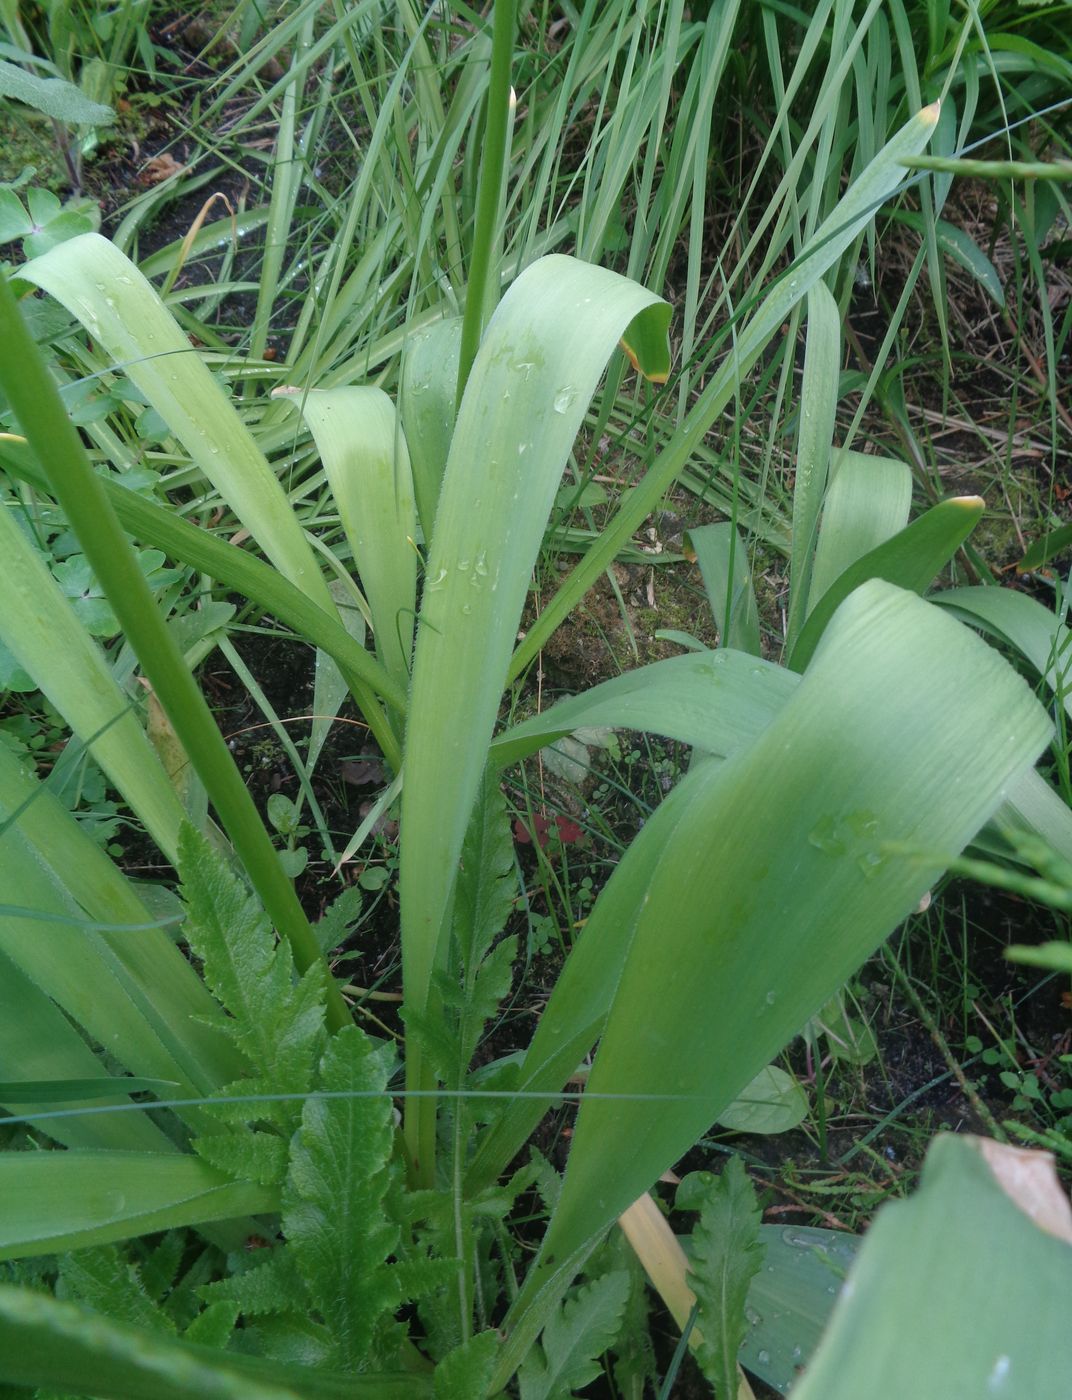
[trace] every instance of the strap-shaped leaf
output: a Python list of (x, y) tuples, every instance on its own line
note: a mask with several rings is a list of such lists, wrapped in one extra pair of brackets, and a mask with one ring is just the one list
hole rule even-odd
[(278, 1207), (278, 1192), (247, 1183), (236, 1183), (192, 1155), (132, 1152), (68, 1152), (15, 1152), (0, 1155), (0, 1259), (14, 1259), (62, 1252), (163, 1230), (271, 1211)]
[(1067, 714), (1072, 718), (1072, 631), (1063, 621), (1036, 599), (1013, 590), (990, 587), (971, 587), (948, 590), (936, 596), (935, 600), (968, 623), (981, 628), (1016, 648), (1040, 674), (1064, 706)]
[(911, 472), (906, 464), (898, 460), (847, 451), (835, 455), (832, 477), (823, 502), (823, 515), (816, 546), (807, 613), (811, 611), (845, 570), (901, 531), (908, 523), (912, 492)]
[(51, 793), (36, 782), (7, 750), (0, 746), (0, 883), (11, 902), (28, 909), (65, 916), (70, 922), (49, 924), (47, 937), (40, 926), (9, 914), (0, 918), (0, 950), (70, 1018), (135, 1074), (178, 1081), (180, 1098), (211, 1091), (237, 1074), (242, 1062), (223, 1038), (221, 1011), (182, 954), (162, 929), (147, 929), (131, 934), (77, 926), (82, 911), (97, 925), (144, 924), (150, 916), (131, 885)]
[[(401, 891), (404, 981), (407, 1004), (419, 1014), (426, 1007), (433, 968), (441, 960), (449, 903), (463, 838), (485, 763), (527, 588), (565, 462), (600, 376), (617, 341), (637, 316), (655, 316), (665, 333), (669, 308), (653, 294), (618, 275), (563, 256), (551, 256), (531, 265), (513, 285), (491, 320), (463, 397), (444, 479), (426, 573), (414, 665), (405, 755), (406, 775), (402, 801)], [(426, 1099), (420, 1109), (426, 1130), (422, 1147), (411, 1141), (412, 1155), (427, 1169), (434, 1146), (434, 1104)], [(419, 1055), (407, 1057), (410, 1087), (425, 1081)]]
[(377, 654), (390, 674), (404, 687), (408, 685), (415, 610), (417, 560), (414, 488), (409, 455), (393, 404), (381, 389), (370, 387), (351, 387), (327, 390), (280, 390), (294, 399), (313, 434), (372, 614)]
[(925, 590), (971, 532), (983, 513), (984, 503), (980, 497), (957, 497), (936, 505), (891, 538), (857, 559), (825, 591), (803, 627), (787, 664), (794, 670), (801, 671), (808, 665), (828, 623), (843, 600), (868, 580), (879, 579), (919, 593)]
[(841, 328), (838, 307), (825, 283), (819, 280), (807, 295), (808, 321), (797, 440), (797, 456), (793, 503), (792, 549), (790, 559), (790, 601), (787, 625), (787, 643), (791, 646), (807, 611), (820, 512), (827, 485), (839, 387), (841, 356)]
[(511, 727), (491, 743), (490, 760), (504, 768), (577, 729), (592, 727), (621, 727), (658, 734), (722, 756), (751, 741), (778, 711), (799, 682), (792, 672), (744, 653), (723, 648), (668, 658), (602, 682), (584, 693), (561, 700), (538, 715)]
[(410, 450), (417, 509), (424, 540), (430, 541), (456, 417), (458, 368), (462, 319), (456, 317), (434, 323), (413, 333), (407, 341), (403, 352), (399, 396), (399, 409)]
[[(0, 954), (0, 1078), (0, 1103), (12, 1114), (32, 1118), (35, 1109), (52, 1110), (64, 1103), (78, 1102), (83, 1106), (99, 1106), (106, 1103), (129, 1102), (125, 1096), (137, 1086), (153, 1087), (156, 1082), (104, 1078), (105, 1067), (71, 1023), (34, 982)], [(43, 1121), (38, 1128), (66, 1146), (130, 1150), (167, 1151), (172, 1144), (144, 1113), (75, 1115)]]
[(542, 613), (516, 652), (510, 673), (515, 676), (531, 662), (552, 631), (620, 551), (670, 487), (713, 424), (737, 392), (742, 381), (796, 305), (863, 232), (875, 212), (903, 179), (903, 161), (922, 150), (929, 140), (939, 117), (937, 102), (915, 114), (862, 171), (841, 200), (806, 243), (793, 266), (774, 283), (763, 298), (755, 297), (756, 309), (738, 334), (729, 354), (712, 377), (671, 442), (660, 455)]
[(0, 637), (97, 760), (170, 860), (175, 858), (179, 827), (184, 817), (183, 809), (126, 696), (121, 692), (95, 640), (90, 636), (6, 504), (0, 498), (0, 557), (4, 562), (4, 605), (0, 612)]
[(431, 1377), (417, 1373), (340, 1375), (160, 1336), (36, 1292), (0, 1284), (0, 1382), (67, 1393), (87, 1393), (116, 1400), (364, 1400), (416, 1400), (433, 1394)]
[[(563, 1191), (538, 1263), (514, 1311), (519, 1349), (587, 1243), (675, 1161), (908, 912), (935, 880), (949, 854), (960, 850), (994, 811), (1006, 783), (1030, 765), (1047, 739), (1049, 723), (1020, 677), (966, 629), (946, 626), (941, 612), (906, 592), (872, 580), (844, 603), (808, 673), (785, 708), (750, 748), (682, 783), (676, 812), (666, 802), (643, 832), (660, 831), (624, 859), (601, 898), (626, 905), (618, 891), (627, 882), (639, 898), (615, 913), (633, 925), (631, 942), (577, 1124)], [(598, 904), (577, 949), (590, 938)], [(934, 851), (933, 865), (919, 859), (919, 851)]]
[(277, 478), (235, 410), (150, 283), (117, 247), (96, 233), (88, 233), (65, 242), (20, 269), (20, 277), (42, 288), (64, 305), (127, 374), (281, 572), (330, 614), (335, 610), (311, 548)]

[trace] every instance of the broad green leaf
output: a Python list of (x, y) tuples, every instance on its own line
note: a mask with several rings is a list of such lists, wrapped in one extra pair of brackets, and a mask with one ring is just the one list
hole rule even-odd
[(277, 478), (235, 410), (149, 282), (126, 256), (100, 235), (89, 233), (67, 241), (21, 268), (19, 276), (46, 291), (65, 306), (126, 373), (282, 574), (332, 616), (335, 609), (311, 548)]
[(75, 85), (59, 78), (44, 78), (6, 61), (0, 61), (0, 96), (22, 102), (53, 119), (71, 126), (84, 125), (104, 126), (115, 122), (115, 113), (111, 107), (91, 100)]
[[(347, 680), (335, 659), (322, 648), (318, 647), (316, 653), (314, 680), (313, 713), (305, 762), (310, 778), (318, 761), (328, 734), (350, 689)], [(363, 651), (366, 632), (365, 620), (351, 593), (351, 584), (340, 579), (329, 582), (329, 589), (338, 608), (338, 615), (344, 627), (359, 648)]]
[[(426, 1009), (433, 969), (444, 962), (449, 904), (464, 835), (484, 767), (529, 580), (565, 462), (609, 354), (630, 322), (647, 313), (665, 330), (668, 308), (649, 292), (618, 275), (565, 257), (551, 256), (529, 266), (508, 291), (489, 324), (461, 404), (442, 489), (428, 560), (415, 654), (405, 755), (400, 884), (404, 986), (408, 1006), (419, 1014)], [(419, 1171), (429, 1170), (433, 1148), (434, 1102), (419, 1107), (424, 1142), (409, 1144)], [(419, 1056), (406, 1056), (409, 1087), (426, 1086)]]
[(891, 458), (870, 456), (851, 451), (835, 453), (831, 479), (825, 495), (822, 519), (816, 546), (807, 613), (811, 613), (827, 591), (846, 570), (904, 529), (908, 522), (912, 492), (912, 474), (905, 463)]
[(948, 590), (937, 595), (935, 600), (968, 623), (980, 627), (1017, 649), (1041, 675), (1072, 718), (1072, 630), (1049, 609), (1037, 600), (1014, 590), (989, 587), (971, 587)]
[(391, 1101), (385, 1092), (391, 1056), (390, 1045), (377, 1050), (358, 1027), (346, 1027), (333, 1037), (321, 1064), (320, 1088), (333, 1098), (311, 1098), (304, 1106), (300, 1128), (291, 1147), (290, 1174), (284, 1197), (283, 1228), (313, 1303), (331, 1333), (335, 1348), (334, 1362), (341, 1370), (356, 1371), (365, 1365), (379, 1319), (397, 1308), (401, 1296), (397, 1278), (385, 1261), (398, 1248), (399, 1228), (384, 1212), (384, 1198), (390, 1183), (394, 1122)]
[(759, 1238), (764, 1251), (761, 1268), (750, 1286), (747, 1307), (750, 1324), (739, 1357), (741, 1365), (784, 1394), (795, 1383), (814, 1351), (860, 1243), (860, 1237), (846, 1232), (790, 1225), (762, 1225)]
[(729, 648), (755, 656), (760, 652), (759, 620), (747, 549), (739, 532), (729, 522), (700, 527), (689, 532), (689, 538), (700, 568), (712, 613), (719, 632), (719, 648)]
[(235, 1183), (195, 1157), (184, 1154), (66, 1150), (49, 1152), (13, 1152), (0, 1154), (0, 1259), (14, 1259), (61, 1252), (184, 1226), (277, 1210), (279, 1193), (253, 1185)]
[(957, 497), (936, 505), (892, 537), (851, 564), (823, 594), (802, 629), (788, 662), (791, 669), (801, 672), (810, 660), (830, 619), (843, 600), (867, 580), (879, 579), (922, 594), (981, 518), (985, 504), (979, 497)]
[(738, 1097), (719, 1114), (718, 1121), (724, 1128), (745, 1133), (774, 1134), (789, 1131), (803, 1121), (808, 1111), (807, 1096), (799, 1083), (777, 1065), (768, 1065), (744, 1088)]
[(4, 560), (4, 606), (0, 611), (0, 638), (70, 725), (143, 822), (161, 849), (173, 860), (183, 810), (126, 696), (121, 692), (99, 648), (86, 631), (41, 558), (15, 520), (13, 510), (0, 504), (0, 555)]
[(22, 237), (33, 230), (33, 223), (17, 194), (9, 188), (0, 188), (0, 244), (5, 244)]
[(462, 851), (462, 865), (458, 880), (454, 909), (455, 939), (466, 978), (474, 977), (478, 966), (503, 928), (513, 907), (516, 890), (512, 877), (514, 870), (514, 845), (506, 806), (494, 768), (489, 767), (480, 796), (473, 810)]
[(549, 1320), (543, 1332), (540, 1346), (529, 1353), (519, 1372), (520, 1400), (564, 1400), (601, 1374), (599, 1359), (617, 1334), (629, 1291), (629, 1275), (622, 1270), (606, 1274), (577, 1290)]
[(704, 1340), (695, 1353), (707, 1377), (714, 1387), (717, 1396), (733, 1397), (737, 1390), (737, 1354), (747, 1328), (745, 1309), (750, 1283), (762, 1265), (763, 1251), (757, 1240), (762, 1215), (753, 1188), (739, 1157), (731, 1157), (721, 1174), (713, 1178), (702, 1205), (700, 1218), (692, 1234), (692, 1264), (688, 1277), (698, 1305), (697, 1324)]
[(293, 399), (313, 434), (371, 611), (378, 658), (401, 686), (408, 686), (415, 611), (417, 559), (414, 487), (408, 450), (392, 402), (382, 390), (368, 386), (323, 390), (277, 389)]
[(457, 317), (436, 322), (410, 335), (403, 350), (399, 396), (399, 410), (410, 452), (416, 502), (423, 538), (426, 543), (431, 540), (437, 506), (456, 418), (458, 369), (462, 320)]
[[(631, 942), (576, 1126), (560, 1204), (551, 1221), (541, 1260), (513, 1313), (521, 1319), (546, 1282), (548, 1294), (593, 1237), (674, 1162), (912, 908), (937, 877), (950, 854), (961, 850), (997, 806), (1005, 784), (1031, 763), (1048, 737), (1045, 715), (1013, 670), (965, 629), (946, 626), (941, 611), (902, 591), (873, 580), (845, 601), (793, 698), (751, 747), (716, 767), (690, 775), (658, 810), (598, 901), (576, 951), (586, 948), (603, 901), (633, 928)], [(543, 1019), (562, 990), (581, 1005), (575, 1024), (590, 1033), (591, 998), (563, 974)], [(919, 851), (934, 851), (933, 863), (919, 860)]]
[(808, 293), (806, 350), (800, 399), (793, 507), (792, 546), (790, 558), (790, 599), (787, 623), (787, 645), (791, 648), (808, 609), (820, 510), (826, 492), (838, 396), (841, 359), (841, 328), (838, 307), (825, 283), (819, 280)]
[(494, 740), (489, 753), (493, 763), (503, 767), (518, 761), (559, 738), (582, 728), (621, 727), (656, 733), (723, 756), (750, 742), (770, 721), (796, 688), (797, 679), (784, 669), (739, 651), (706, 651), (665, 659), (598, 684), (584, 693), (556, 702), (541, 714), (512, 727)]
[(128, 1400), (362, 1400), (412, 1400), (433, 1394), (431, 1379), (421, 1374), (340, 1376), (159, 1336), (35, 1292), (0, 1284), (0, 1380), (11, 1385)]
[(1060, 856), (1072, 863), (1072, 811), (1036, 770), (1022, 775), (1011, 784), (1006, 792), (1006, 798), (995, 817), (995, 824), (1000, 832), (1005, 825), (1024, 830), (1041, 838)]
[[(1072, 1368), (1072, 1330), (1068, 1328), (1067, 1302), (1072, 1285), (1072, 1212), (1047, 1155), (942, 1133), (929, 1150), (918, 1192), (912, 1198), (883, 1206), (865, 1238), (825, 1335), (792, 1395), (800, 1400), (840, 1400), (874, 1392), (876, 1377), (881, 1377), (883, 1394), (903, 1396), (999, 1396), (1011, 1400), (1063, 1400)], [(995, 1286), (995, 1262), (1000, 1260), (1000, 1286)]]

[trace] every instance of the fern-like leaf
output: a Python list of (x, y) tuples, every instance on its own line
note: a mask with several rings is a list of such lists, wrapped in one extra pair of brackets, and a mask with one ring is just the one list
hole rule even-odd
[(377, 1050), (357, 1027), (347, 1027), (334, 1036), (321, 1062), (320, 1089), (355, 1097), (310, 1099), (304, 1106), (301, 1127), (291, 1147), (290, 1173), (284, 1196), (283, 1229), (311, 1298), (333, 1339), (333, 1364), (340, 1369), (358, 1369), (366, 1362), (380, 1318), (395, 1311), (400, 1301), (399, 1281), (387, 1261), (397, 1248), (400, 1231), (384, 1210), (389, 1185), (394, 1113), (385, 1092), (391, 1052), (388, 1046)]
[(299, 1274), (290, 1250), (284, 1246), (258, 1254), (258, 1262), (251, 1268), (198, 1288), (198, 1296), (210, 1307), (226, 1304), (234, 1306), (243, 1317), (248, 1318), (290, 1313), (303, 1314), (308, 1312), (309, 1303), (303, 1280)]
[(118, 1321), (131, 1324), (159, 1334), (174, 1334), (176, 1328), (170, 1317), (152, 1300), (143, 1283), (136, 1265), (128, 1260), (115, 1245), (106, 1245), (85, 1249), (63, 1256), (60, 1263), (60, 1276), (64, 1296)]
[(521, 1400), (566, 1400), (601, 1373), (599, 1359), (618, 1335), (630, 1288), (629, 1274), (624, 1271), (614, 1271), (575, 1291), (547, 1323), (539, 1346), (529, 1353), (519, 1373)]
[(191, 826), (185, 824), (179, 838), (179, 860), (183, 897), (190, 913), (184, 929), (194, 952), (202, 961), (205, 981), (231, 1016), (226, 1028), (259, 1077), (274, 1083), (280, 1093), (297, 1080), (307, 1080), (314, 1052), (322, 1035), (323, 972), (318, 963), (295, 985), (289, 945), (278, 943), (259, 903), (223, 860)]

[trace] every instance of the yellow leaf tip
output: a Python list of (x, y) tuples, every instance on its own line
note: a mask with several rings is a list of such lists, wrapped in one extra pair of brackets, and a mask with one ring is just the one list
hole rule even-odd
[(941, 106), (940, 100), (937, 100), (920, 110), (920, 115), (927, 124), (932, 126), (936, 124), (939, 118)]

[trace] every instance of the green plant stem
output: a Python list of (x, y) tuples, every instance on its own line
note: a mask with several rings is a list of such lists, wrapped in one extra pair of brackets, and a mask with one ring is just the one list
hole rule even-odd
[[(137, 657), (201, 779), (267, 913), (291, 947), (300, 972), (322, 959), (313, 933), (215, 721), (164, 622), (132, 550), (23, 319), (6, 278), (0, 276), (0, 381), (35, 453), (48, 472), (54, 493), (106, 594)], [(327, 972), (327, 1018), (333, 1030), (349, 1023), (351, 1017), (333, 978)]]
[(515, 16), (515, 0), (494, 0), (492, 52), (483, 156), (478, 187), (474, 241), (466, 294), (459, 363), (457, 399), (460, 403), (481, 339), (488, 278), (504, 179), (507, 133), (509, 128), (510, 74)]

